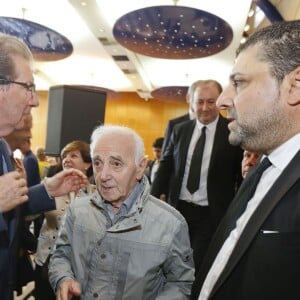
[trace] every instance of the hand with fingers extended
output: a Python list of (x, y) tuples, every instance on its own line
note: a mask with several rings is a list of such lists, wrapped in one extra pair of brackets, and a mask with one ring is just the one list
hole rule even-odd
[(49, 178), (47, 177), (46, 177), (43, 182), (48, 193), (50, 195), (53, 197), (61, 196), (67, 194), (71, 192), (73, 192), (77, 193), (80, 189), (85, 187), (87, 185), (88, 181), (87, 177), (80, 171), (76, 169), (66, 169)]
[(68, 280), (64, 280), (59, 287), (56, 293), (56, 300), (68, 300), (72, 299), (73, 296), (78, 297), (76, 296), (80, 296), (81, 292), (80, 283), (72, 279), (66, 279)]
[(0, 212), (6, 212), (11, 210), (29, 200), (27, 195), (28, 190), (26, 181), (21, 173), (17, 171), (13, 171), (0, 176)]

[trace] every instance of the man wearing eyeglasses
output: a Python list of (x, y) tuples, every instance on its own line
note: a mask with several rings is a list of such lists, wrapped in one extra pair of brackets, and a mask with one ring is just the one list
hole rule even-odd
[[(18, 171), (14, 171), (12, 166), (7, 147), (3, 140), (0, 138), (0, 300), (12, 300), (15, 281), (15, 268), (17, 257), (17, 253), (19, 246), (19, 228), (25, 214), (33, 214), (53, 209), (55, 209), (55, 203), (53, 197), (65, 194), (71, 191), (76, 191), (85, 186), (87, 181), (85, 176), (80, 172), (70, 169), (62, 172), (51, 178), (49, 178), (42, 184), (34, 186), (28, 189), (26, 181)], [(35, 90), (32, 68), (33, 62), (33, 58), (31, 53), (27, 46), (21, 41), (15, 37), (4, 35), (0, 35), (0, 137), (7, 136), (15, 129), (21, 129), (24, 125), (24, 116), (30, 113), (32, 107), (38, 106), (39, 102)]]

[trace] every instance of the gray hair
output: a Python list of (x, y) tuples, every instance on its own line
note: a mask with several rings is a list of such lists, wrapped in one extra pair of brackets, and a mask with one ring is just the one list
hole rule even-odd
[(132, 137), (135, 143), (135, 151), (134, 149), (135, 163), (137, 167), (140, 162), (145, 156), (145, 151), (143, 139), (132, 129), (124, 126), (114, 125), (101, 125), (97, 127), (96, 127), (92, 133), (91, 138), (91, 145), (90, 143), (91, 154), (92, 158), (96, 143), (103, 137), (105, 136), (117, 134), (126, 135), (124, 136)]
[(211, 79), (207, 79), (209, 80), (198, 80), (192, 83), (188, 89), (186, 96), (189, 100), (192, 96), (193, 98), (194, 91), (195, 93), (196, 88), (203, 86), (203, 85), (212, 84), (216, 86), (221, 95), (222, 89), (223, 91), (222, 86), (218, 81)]
[(241, 52), (250, 47), (258, 44), (260, 47), (259, 59), (268, 63), (270, 67), (270, 73), (280, 84), (285, 76), (295, 69), (300, 66), (300, 23), (299, 19), (294, 21), (286, 21), (275, 23), (256, 32), (250, 36), (248, 40), (237, 49), (237, 55)]
[(0, 76), (3, 76), (8, 79), (14, 80), (18, 75), (16, 72), (16, 67), (14, 61), (14, 55), (20, 56), (27, 60), (33, 66), (33, 57), (31, 52), (27, 45), (21, 40), (13, 36), (2, 34), (0, 34)]

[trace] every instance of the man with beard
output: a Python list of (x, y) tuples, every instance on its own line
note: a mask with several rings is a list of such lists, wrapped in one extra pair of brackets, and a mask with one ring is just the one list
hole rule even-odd
[(299, 279), (300, 269), (300, 174), (299, 169), (300, 157), (300, 22), (300, 21), (280, 22), (256, 32), (237, 51), (238, 55), (230, 77), (231, 84), (223, 92), (216, 103), (219, 107), (227, 109), (230, 129), (229, 141), (234, 145), (240, 145), (245, 149), (263, 154), (261, 162), (250, 171), (214, 235), (201, 269), (196, 279), (192, 294), (192, 299), (236, 300), (271, 299), (300, 299)]

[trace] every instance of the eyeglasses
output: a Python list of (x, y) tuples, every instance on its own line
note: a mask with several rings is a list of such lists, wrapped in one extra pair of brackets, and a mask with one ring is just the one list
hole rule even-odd
[(34, 83), (24, 82), (15, 81), (11, 80), (1, 77), (0, 78), (0, 85), (12, 84), (16, 84), (21, 86), (25, 88), (27, 91), (31, 92), (32, 96), (35, 93), (36, 89), (36, 87)]

